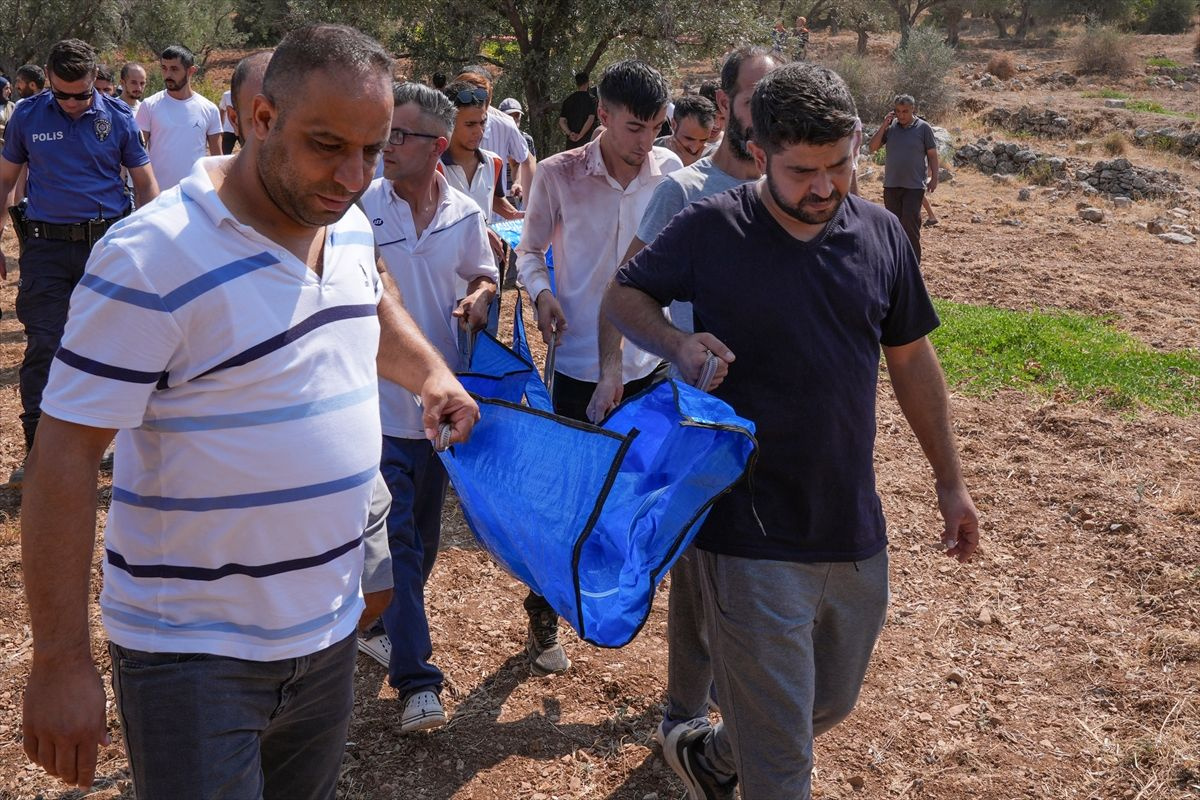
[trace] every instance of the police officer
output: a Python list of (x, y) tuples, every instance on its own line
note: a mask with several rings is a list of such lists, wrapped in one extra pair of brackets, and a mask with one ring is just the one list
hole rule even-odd
[[(92, 246), (111, 224), (130, 213), (131, 203), (121, 179), (121, 166), (128, 168), (139, 207), (158, 195), (158, 188), (128, 106), (94, 89), (97, 68), (96, 54), (90, 45), (75, 38), (56, 42), (47, 59), (48, 90), (21, 103), (8, 123), (0, 165), (0, 197), (5, 197), (27, 164), (27, 206), (14, 208), (14, 222), (22, 247), (16, 311), (28, 339), (19, 377), (26, 451), (31, 448), (39, 419), (41, 396), (66, 323), (70, 295), (81, 278)], [(9, 484), (18, 487), (23, 479), (23, 468), (17, 468)], [(5, 258), (0, 252), (0, 278), (7, 277)]]

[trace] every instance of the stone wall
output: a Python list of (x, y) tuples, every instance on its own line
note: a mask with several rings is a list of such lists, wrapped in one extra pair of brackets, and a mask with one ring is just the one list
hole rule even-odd
[(1105, 194), (1128, 197), (1133, 199), (1174, 197), (1180, 193), (1182, 186), (1178, 176), (1164, 170), (1153, 170), (1133, 166), (1128, 159), (1118, 158), (1108, 161), (1097, 161), (1092, 167), (1077, 169), (1075, 173), (1075, 179)]
[(1060, 157), (1051, 157), (1040, 154), (1026, 147), (1014, 143), (994, 142), (989, 138), (980, 138), (973, 144), (967, 144), (957, 150), (954, 156), (955, 166), (971, 165), (985, 174), (995, 174), (1006, 175), (1041, 171), (1045, 171), (1048, 177), (1058, 180), (1069, 178), (1067, 160)]

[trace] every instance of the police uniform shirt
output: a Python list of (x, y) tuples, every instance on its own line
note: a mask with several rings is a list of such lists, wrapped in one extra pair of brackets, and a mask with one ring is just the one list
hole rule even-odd
[(149, 164), (149, 157), (141, 142), (137, 126), (126, 104), (99, 92), (94, 92), (91, 106), (75, 120), (71, 118), (48, 90), (21, 102), (8, 123), (2, 157), (11, 163), (28, 165), (26, 216), (32, 220), (60, 224), (80, 223), (99, 217), (112, 220), (128, 212), (130, 202), (121, 178), (121, 167), (136, 168)]

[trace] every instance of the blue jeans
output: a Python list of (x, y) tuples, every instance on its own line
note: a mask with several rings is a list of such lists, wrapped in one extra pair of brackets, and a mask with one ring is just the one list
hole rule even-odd
[(148, 653), (110, 644), (114, 689), (137, 798), (204, 799), (333, 800), (352, 709), (356, 639), (355, 635), (311, 655), (267, 663), (196, 653)]
[(432, 646), (425, 609), (424, 589), (436, 559), (440, 538), (441, 514), (448, 477), (431, 444), (425, 440), (384, 436), (380, 468), (392, 497), (387, 523), (394, 584), (392, 600), (382, 616), (383, 625), (391, 643), (389, 684), (398, 690), (401, 700), (418, 691), (431, 690), (440, 693), (444, 677), (442, 672), (431, 663)]
[(70, 296), (83, 275), (90, 249), (86, 242), (70, 242), (30, 239), (24, 244), (19, 263), (20, 275), (15, 306), (18, 319), (22, 323), (26, 337), (26, 346), (19, 374), (20, 395), (23, 409), (21, 416), (27, 450), (31, 446), (41, 414), (40, 405), (53, 359), (60, 345), (68, 313)]

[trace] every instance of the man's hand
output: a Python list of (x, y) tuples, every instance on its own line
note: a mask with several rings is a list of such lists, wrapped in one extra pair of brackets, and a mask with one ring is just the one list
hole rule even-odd
[(427, 439), (434, 442), (438, 441), (440, 425), (445, 424), (451, 425), (450, 444), (465, 442), (479, 416), (479, 407), (447, 367), (432, 372), (422, 386), (420, 394), (423, 410), (423, 425)]
[(735, 359), (734, 355), (719, 339), (708, 333), (694, 333), (682, 340), (671, 360), (677, 367), (688, 384), (695, 386), (699, 380), (705, 363), (710, 353), (716, 355), (719, 360), (717, 371), (708, 387), (698, 387), (708, 391), (717, 388), (728, 374), (729, 366)]
[(538, 327), (544, 343), (548, 345), (553, 341), (561, 343), (562, 336), (568, 326), (563, 310), (558, 300), (549, 289), (540, 291), (535, 302)]
[(498, 234), (488, 226), (487, 231), (490, 246), (494, 257), (498, 263), (502, 262), (507, 257), (504, 242)]
[(381, 615), (390, 603), (393, 593), (391, 588), (375, 592), (364, 593), (365, 606), (358, 623), (358, 630), (367, 631)]
[(896, 117), (895, 110), (888, 112), (884, 118), (881, 126), (885, 129), (889, 127), (894, 121)]
[(938, 185), (938, 177), (935, 171), (930, 177), (926, 185), (926, 192), (931, 195), (936, 189)]
[(523, 199), (524, 195), (523, 187), (518, 183), (515, 182), (510, 185), (509, 194), (515, 198), (519, 199)]
[(30, 760), (66, 783), (83, 788), (90, 788), (94, 780), (98, 746), (111, 743), (106, 729), (105, 695), (99, 674), (89, 655), (78, 659), (39, 658), (35, 654), (23, 700), (22, 734), (24, 751)]
[(481, 290), (473, 293), (462, 299), (452, 313), (453, 317), (458, 319), (461, 325), (465, 325), (469, 331), (477, 331), (482, 329), (487, 325), (491, 296), (491, 292)]
[(597, 384), (587, 408), (587, 417), (595, 424), (599, 424), (622, 400), (624, 386), (619, 372), (615, 375), (602, 374)]
[(966, 486), (961, 481), (952, 486), (944, 486), (939, 482), (936, 487), (939, 509), (945, 524), (941, 540), (947, 556), (955, 557), (961, 563), (968, 563), (979, 545), (979, 529), (977, 512)]

